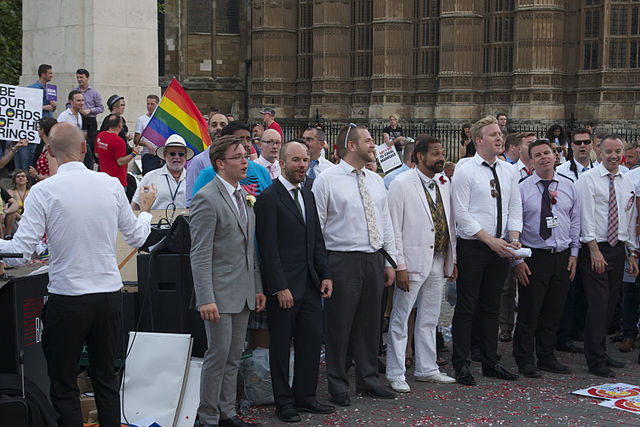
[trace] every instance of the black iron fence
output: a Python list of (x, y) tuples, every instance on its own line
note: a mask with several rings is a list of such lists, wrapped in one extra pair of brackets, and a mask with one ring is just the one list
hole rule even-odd
[[(457, 162), (459, 155), (459, 146), (462, 139), (461, 132), (461, 125), (455, 125), (447, 123), (441, 124), (418, 122), (399, 123), (403, 130), (403, 135), (414, 138), (420, 135), (428, 134), (437, 138), (442, 142), (447, 158)], [(283, 131), (285, 141), (301, 137), (305, 129), (319, 123), (313, 119), (283, 119), (278, 121)], [(619, 126), (617, 127), (598, 127), (596, 131), (620, 135), (625, 142), (640, 142), (640, 128), (627, 128)], [(340, 129), (349, 123), (348, 121), (322, 121), (320, 125), (325, 133), (329, 148), (329, 153), (333, 152), (333, 147)], [(383, 122), (354, 121), (354, 123), (367, 126), (372, 136), (378, 145), (383, 142), (383, 130), (389, 123)], [(516, 132), (535, 132), (537, 136), (541, 138), (546, 136), (548, 127), (544, 126), (517, 126), (512, 126)], [(577, 126), (568, 119), (566, 123), (559, 123), (566, 129), (571, 129)]]

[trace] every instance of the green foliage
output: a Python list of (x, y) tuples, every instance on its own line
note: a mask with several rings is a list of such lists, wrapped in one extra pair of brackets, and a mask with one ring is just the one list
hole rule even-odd
[(20, 77), (21, 71), (22, 33), (22, 0), (0, 0), (0, 83), (17, 85)]

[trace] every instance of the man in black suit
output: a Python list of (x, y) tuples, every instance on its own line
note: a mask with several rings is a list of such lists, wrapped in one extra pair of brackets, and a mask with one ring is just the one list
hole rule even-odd
[[(297, 422), (301, 420), (297, 410), (324, 414), (334, 412), (334, 406), (320, 404), (316, 398), (323, 320), (321, 298), (330, 298), (332, 291), (332, 281), (329, 274), (325, 245), (319, 222), (313, 192), (301, 186), (310, 163), (308, 150), (302, 143), (288, 142), (281, 149), (279, 158), (282, 173), (259, 197), (255, 205), (257, 242), (261, 259), (261, 271), (267, 297), (268, 326), (271, 337), (270, 348), (270, 367), (277, 417), (284, 422)], [(295, 353), (294, 379), (292, 388), (288, 385), (290, 347), (293, 338)]]

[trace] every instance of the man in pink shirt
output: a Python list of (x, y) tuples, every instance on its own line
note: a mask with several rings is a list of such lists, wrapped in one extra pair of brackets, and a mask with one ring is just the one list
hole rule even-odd
[(282, 141), (281, 136), (275, 129), (268, 129), (263, 132), (261, 140), (262, 150), (261, 154), (255, 162), (265, 167), (269, 172), (269, 174), (272, 179), (276, 179), (280, 175), (281, 171), (279, 163), (279, 152), (282, 146)]

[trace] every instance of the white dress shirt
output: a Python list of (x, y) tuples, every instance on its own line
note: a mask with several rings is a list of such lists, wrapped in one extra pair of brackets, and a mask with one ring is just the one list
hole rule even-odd
[(254, 162), (257, 163), (265, 167), (268, 171), (272, 179), (276, 179), (281, 173), (281, 170), (278, 159), (271, 163), (267, 160), (261, 155)]
[[(313, 171), (315, 172), (316, 177), (321, 173), (330, 168), (336, 165), (334, 165), (334, 164), (321, 155), (317, 160), (318, 160), (318, 164), (317, 164), (313, 167)], [(308, 175), (311, 168), (307, 171), (307, 175)]]
[[(145, 114), (141, 116), (136, 120), (135, 132), (141, 135), (148, 124), (150, 122), (151, 116)], [(139, 154), (142, 155), (149, 153), (149, 149), (145, 146), (141, 144), (141, 150)], [(143, 141), (154, 144), (145, 137), (141, 137), (141, 141)]]
[[(494, 178), (489, 167), (482, 165), (484, 160), (477, 154), (461, 166), (456, 167), (455, 178), (452, 182), (453, 209), (455, 215), (459, 238), (476, 240), (474, 235), (484, 229), (490, 235), (495, 236), (497, 225), (497, 199), (491, 196), (491, 182)], [(513, 170), (514, 166), (502, 160), (496, 159), (496, 172), (500, 181), (502, 204), (502, 228), (501, 237), (506, 237), (507, 231), (522, 231), (522, 207), (518, 184), (518, 180), (514, 178)]]
[[(607, 237), (609, 204), (609, 171), (600, 163), (598, 166), (584, 173), (576, 184), (581, 204), (581, 232), (580, 241), (585, 243), (595, 240), (599, 243), (608, 241)], [(615, 174), (614, 185), (618, 210), (618, 241), (625, 242), (629, 252), (638, 248), (635, 229), (636, 217), (636, 197), (634, 180), (620, 170)]]
[[(590, 162), (585, 166), (574, 160), (576, 167), (576, 172), (571, 170), (571, 161), (567, 161), (563, 163), (556, 168), (556, 172), (565, 176), (570, 179), (575, 183), (581, 177), (583, 173), (596, 166)], [(575, 177), (577, 172), (577, 178)]]
[[(421, 180), (423, 186), (429, 194), (433, 203), (436, 204), (437, 196), (435, 186), (438, 184), (435, 182), (436, 176), (432, 179), (423, 174), (417, 167), (416, 170)], [(429, 185), (433, 182), (434, 185), (431, 186)]]
[(533, 172), (533, 168), (529, 169), (528, 169), (524, 163), (520, 158), (515, 164), (511, 165), (514, 171), (516, 179), (516, 181), (518, 181), (523, 178), (529, 176)]
[(70, 109), (71, 108), (67, 108), (66, 110), (59, 114), (58, 118), (57, 119), (58, 122), (66, 122), (71, 123), (79, 127), (80, 128), (82, 128), (82, 117), (80, 113), (78, 112), (75, 116), (73, 113)]
[(297, 188), (299, 190), (298, 195), (298, 201), (300, 205), (302, 211), (302, 215), (305, 222), (306, 222), (305, 206), (303, 198), (301, 192), (301, 186), (292, 184), (281, 175), (277, 179), (283, 184), (288, 193), (295, 202), (295, 196), (293, 190)]
[(139, 205), (139, 192), (143, 186), (150, 186), (154, 183), (157, 189), (157, 196), (153, 204), (152, 209), (166, 209), (173, 201), (176, 209), (182, 209), (186, 208), (186, 172), (184, 168), (178, 182), (174, 178), (169, 171), (166, 164), (162, 168), (153, 170), (147, 173), (140, 182), (133, 196), (132, 201)]
[[(228, 182), (220, 176), (221, 181), (226, 190), (237, 209), (238, 213), (242, 216), (240, 209), (244, 209), (244, 214), (245, 218), (249, 218), (248, 217), (245, 204), (238, 205), (236, 198), (234, 194), (236, 190), (241, 190), (241, 185), (240, 187), (239, 182), (236, 187), (235, 187)], [(243, 195), (243, 201), (245, 198), (243, 193)]]
[(118, 291), (123, 285), (115, 253), (117, 230), (121, 231), (125, 241), (132, 247), (139, 247), (144, 243), (150, 231), (151, 214), (142, 211), (137, 219), (130, 206), (119, 180), (106, 174), (90, 171), (80, 162), (68, 162), (60, 165), (57, 173), (34, 186), (25, 200), (24, 211), (18, 230), (11, 241), (0, 240), (0, 251), (23, 254), (29, 258), (46, 232), (50, 256), (48, 289), (50, 293), (71, 296), (95, 293)]
[[(316, 178), (312, 190), (315, 196), (319, 219), (325, 241), (326, 249), (332, 251), (373, 253), (381, 248), (374, 248), (370, 244), (364, 206), (359, 190), (357, 175), (353, 172), (355, 168), (342, 159), (339, 164), (334, 167), (328, 169)], [(393, 228), (387, 202), (387, 193), (382, 178), (377, 174), (363, 167), (364, 181), (374, 206), (377, 228), (383, 242), (383, 247), (391, 257), (395, 259), (396, 253), (395, 240)]]

